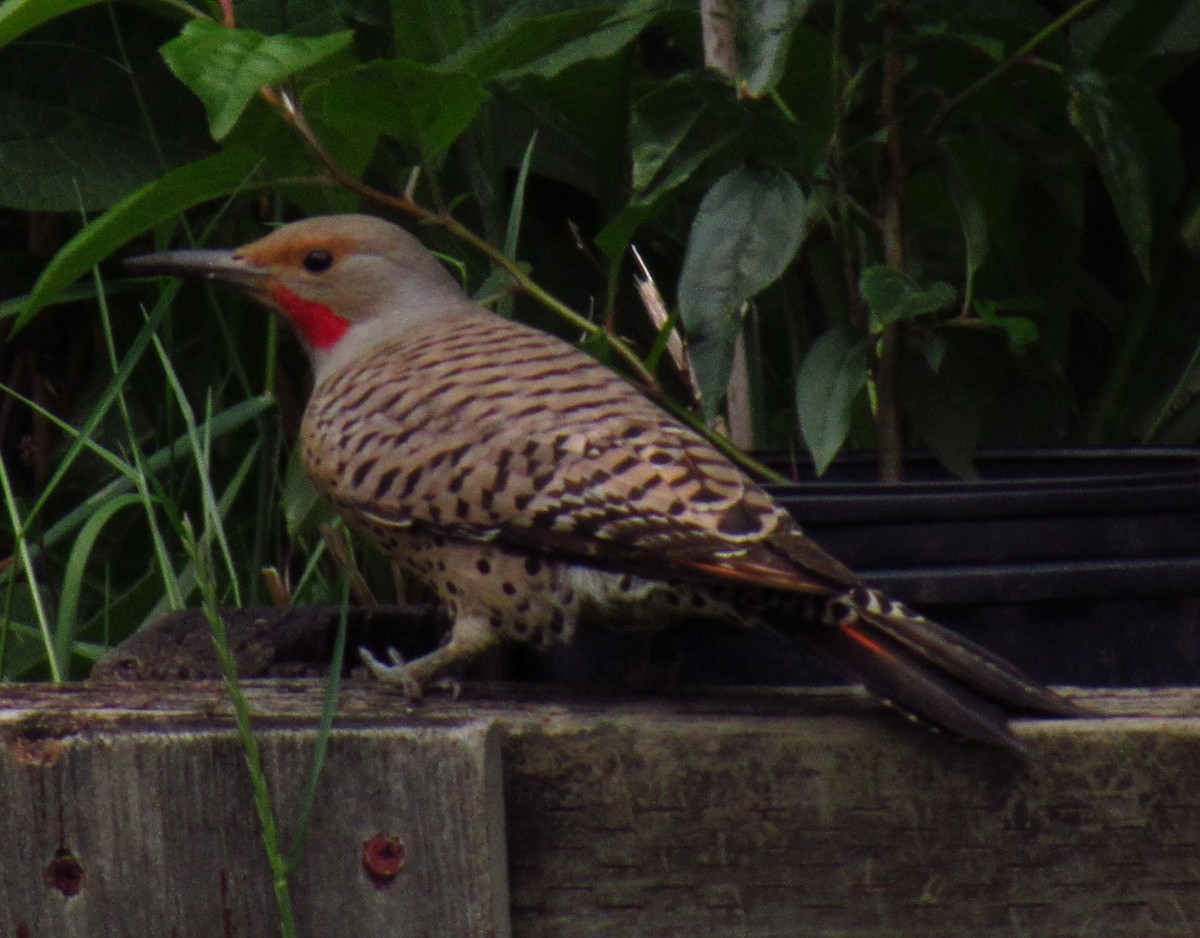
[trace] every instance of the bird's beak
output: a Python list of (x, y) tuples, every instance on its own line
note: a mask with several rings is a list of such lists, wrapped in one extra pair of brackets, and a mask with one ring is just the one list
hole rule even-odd
[(269, 272), (266, 268), (254, 265), (233, 251), (210, 249), (187, 249), (160, 252), (132, 257), (125, 260), (123, 265), (134, 274), (153, 275), (157, 274), (190, 278), (202, 278), (222, 281), (253, 291), (263, 288), (269, 276)]

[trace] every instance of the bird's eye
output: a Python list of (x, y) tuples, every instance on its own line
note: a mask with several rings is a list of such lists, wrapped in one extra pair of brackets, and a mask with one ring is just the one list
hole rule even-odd
[(311, 251), (306, 254), (303, 260), (303, 265), (305, 269), (311, 273), (320, 273), (329, 269), (332, 265), (334, 260), (333, 256), (329, 251), (322, 249), (317, 249)]

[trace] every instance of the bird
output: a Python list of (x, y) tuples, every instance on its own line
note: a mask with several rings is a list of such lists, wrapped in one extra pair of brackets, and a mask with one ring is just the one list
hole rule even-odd
[(810, 539), (786, 510), (717, 447), (669, 413), (634, 384), (564, 339), (498, 314), (472, 300), (448, 270), (409, 232), (379, 217), (349, 214), (293, 221), (238, 249), (172, 249), (129, 259), (125, 266), (136, 274), (204, 278), (231, 284), (288, 321), (311, 359), (314, 382), (298, 434), (302, 462), (314, 485), (347, 521), (433, 592), (452, 624), (438, 648), (409, 662), (390, 651), (390, 663), (360, 652), (371, 674), (413, 699), (500, 641), (569, 643), (579, 626), (652, 632), (689, 619), (711, 619), (796, 642), (826, 667), (914, 719), (961, 738), (1023, 749), (1009, 725), (1009, 716), (1080, 717), (1086, 711), (993, 653), (870, 587)]

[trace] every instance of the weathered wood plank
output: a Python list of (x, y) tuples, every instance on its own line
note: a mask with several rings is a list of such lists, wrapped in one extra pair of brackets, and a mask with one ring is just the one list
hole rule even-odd
[[(42, 718), (9, 724), (0, 774), (0, 851), (5, 872), (0, 885), (0, 935), (54, 936), (267, 936), (278, 932), (272, 889), (240, 745), (231, 729), (190, 725), (137, 728), (133, 719), (95, 721), (93, 712), (77, 711), (74, 724)], [(466, 719), (423, 725), (344, 728), (333, 733), (307, 844), (292, 890), (302, 935), (359, 935), (508, 935), (508, 902), (503, 840), (499, 747), (492, 720)], [(281, 828), (290, 831), (313, 747), (312, 731), (275, 727), (260, 733), (265, 770), (271, 783)], [(378, 836), (402, 845), (405, 865), (390, 882), (376, 884), (363, 868), (364, 847)], [(64, 850), (81, 865), (83, 878), (76, 896), (46, 884), (46, 870)]]
[[(1028, 761), (909, 728), (853, 691), (720, 692), (674, 697), (572, 696), (472, 687), (463, 701), (432, 700), (414, 713), (377, 688), (347, 687), (308, 846), (293, 888), (303, 935), (505, 935), (509, 916), (515, 936), (676, 935), (1001, 936), (1156, 936), (1200, 933), (1200, 691), (1084, 693), (1079, 696), (1108, 712), (1149, 716), (1020, 724), (1017, 730), (1036, 755)], [(125, 687), (1, 688), (0, 936), (274, 934), (274, 909), (241, 755), (219, 686), (166, 684)], [(290, 819), (311, 747), (321, 688), (311, 681), (251, 685), (269, 773), (285, 825)], [(409, 863), (389, 886), (376, 887), (360, 864), (363, 844), (379, 832), (402, 839)], [(62, 846), (83, 866), (82, 888), (71, 898), (42, 879)]]
[(765, 717), (749, 722), (626, 714), (611, 717), (565, 718), (519, 729), (505, 745), (515, 935), (673, 935), (677, 934), (890, 936), (1031, 935), (1191, 935), (1200, 929), (1200, 805), (1193, 781), (1200, 772), (1200, 720), (1029, 725), (1022, 734), (1039, 756), (1030, 762), (931, 736), (896, 734), (881, 721), (860, 717)]

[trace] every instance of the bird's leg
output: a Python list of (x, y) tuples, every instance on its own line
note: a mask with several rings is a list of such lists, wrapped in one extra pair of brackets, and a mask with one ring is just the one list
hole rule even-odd
[(385, 684), (398, 688), (410, 702), (420, 700), (429, 685), (455, 667), (469, 663), (497, 640), (497, 635), (486, 618), (475, 615), (461, 615), (454, 620), (447, 642), (437, 649), (408, 663), (395, 649), (388, 648), (389, 664), (385, 664), (364, 648), (359, 649), (360, 657), (374, 678)]

